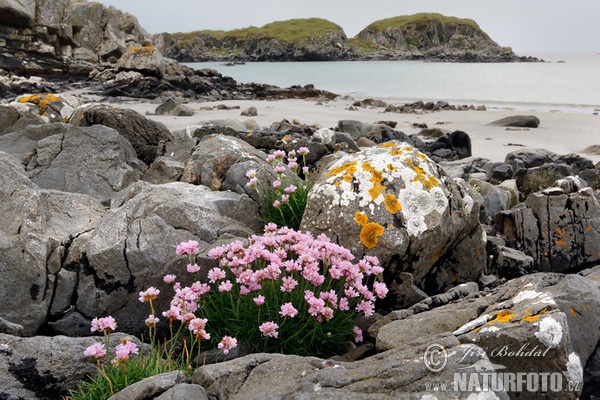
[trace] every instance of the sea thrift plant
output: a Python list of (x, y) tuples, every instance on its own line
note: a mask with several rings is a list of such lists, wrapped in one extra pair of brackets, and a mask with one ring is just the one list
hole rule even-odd
[[(246, 174), (248, 181), (247, 185), (255, 188), (261, 197), (262, 206), (266, 222), (272, 222), (280, 226), (287, 226), (293, 229), (298, 229), (306, 206), (307, 197), (310, 187), (306, 179), (309, 171), (306, 166), (306, 156), (309, 152), (308, 147), (300, 147), (299, 149), (286, 152), (282, 150), (277, 150), (267, 156), (267, 161), (271, 164), (276, 175), (276, 179), (269, 185), (263, 182), (259, 182), (254, 169), (248, 170)], [(303, 158), (301, 164), (297, 161), (299, 156)]]
[[(241, 342), (256, 351), (318, 356), (325, 357), (344, 352), (351, 340), (363, 341), (362, 332), (354, 325), (358, 315), (371, 316), (374, 312), (374, 302), (386, 296), (388, 290), (382, 279), (382, 270), (376, 257), (366, 256), (356, 262), (349, 250), (332, 242), (324, 235), (318, 236), (269, 223), (265, 228), (264, 235), (253, 235), (246, 246), (239, 240), (211, 249), (208, 254), (220, 264), (207, 272), (208, 284), (197, 281), (187, 288), (177, 285), (170, 309), (162, 314), (172, 322), (177, 320), (194, 332), (199, 341), (204, 341), (226, 353)], [(193, 245), (184, 253), (193, 265), (196, 261)]]

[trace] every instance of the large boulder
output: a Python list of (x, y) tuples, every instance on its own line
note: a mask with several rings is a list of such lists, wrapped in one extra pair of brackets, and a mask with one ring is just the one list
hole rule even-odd
[(139, 159), (149, 164), (157, 157), (157, 153), (160, 147), (166, 142), (174, 139), (167, 127), (163, 124), (149, 119), (134, 110), (117, 108), (98, 104), (91, 104), (77, 108), (70, 119), (70, 123), (76, 126), (85, 126), (102, 125), (113, 128), (129, 141), (135, 150)]
[(58, 289), (69, 276), (62, 269), (63, 262), (71, 258), (79, 260), (82, 254), (72, 250), (83, 245), (87, 239), (86, 233), (94, 229), (98, 224), (106, 209), (100, 202), (86, 195), (39, 189), (28, 178), (19, 161), (13, 157), (0, 152), (0, 215), (3, 222), (0, 226), (0, 318), (23, 325), (23, 334), (30, 335), (34, 333), (47, 321), (53, 307), (56, 314), (64, 314), (69, 305), (56, 306), (72, 296)]
[(28, 172), (33, 182), (43, 188), (90, 195), (102, 201), (108, 202), (112, 196), (122, 189), (141, 178), (142, 174), (134, 149), (128, 141), (115, 130), (104, 126), (97, 125), (90, 127), (71, 127), (65, 131), (42, 139), (37, 142), (36, 154), (29, 163)]
[(189, 275), (185, 271), (186, 259), (175, 254), (176, 246), (183, 241), (194, 240), (200, 242), (200, 248), (203, 252), (219, 241), (239, 237), (245, 238), (259, 230), (256, 203), (246, 196), (228, 192), (214, 192), (204, 186), (196, 186), (179, 182), (157, 185), (140, 182), (131, 186), (114, 198), (110, 212), (105, 215), (97, 229), (92, 233), (87, 253), (87, 264), (72, 267), (79, 271), (78, 285), (73, 295), (75, 310), (87, 319), (112, 313), (123, 328), (136, 333), (145, 328), (144, 321), (148, 313), (147, 305), (139, 303), (137, 295), (139, 291), (151, 286), (158, 287), (165, 293), (154, 306), (159, 310), (168, 310), (170, 290), (162, 279), (164, 275), (173, 273), (183, 277)]
[(534, 270), (539, 271), (566, 272), (575, 272), (599, 262), (600, 256), (600, 205), (593, 191), (589, 188), (585, 188), (574, 193), (554, 192), (547, 193), (539, 192), (531, 194), (525, 202), (507, 211), (503, 211), (496, 216), (496, 230), (504, 236), (509, 246), (520, 250), (534, 259)]
[(412, 272), (416, 285), (430, 294), (438, 293), (457, 283), (474, 280), (478, 277), (485, 262), (485, 236), (478, 221), (479, 209), (463, 183), (450, 177), (426, 156), (405, 143), (392, 141), (354, 154), (345, 154), (336, 157), (321, 169), (322, 173), (315, 180), (309, 194), (307, 205), (300, 228), (318, 234), (324, 233), (359, 256), (367, 254), (377, 256), (387, 269), (388, 278), (395, 282), (402, 271)]
[(0, 24), (17, 27), (31, 27), (36, 15), (36, 0), (0, 0)]
[[(102, 341), (102, 337), (94, 337), (76, 338), (61, 336), (49, 337), (45, 336), (25, 337), (18, 337), (0, 333), (0, 397), (4, 399), (26, 399), (33, 400), (62, 399), (69, 395), (69, 391), (76, 389), (80, 382), (98, 374), (95, 363), (83, 355), (86, 348)], [(114, 357), (114, 347), (127, 335), (120, 333), (116, 333), (111, 336), (109, 351), (110, 357)], [(140, 340), (134, 339), (137, 344), (141, 346)]]
[(136, 71), (146, 75), (161, 78), (165, 75), (165, 64), (161, 53), (153, 46), (148, 46), (138, 47), (132, 46), (120, 57), (114, 67), (117, 72), (124, 71)]
[(488, 124), (488, 125), (504, 127), (515, 127), (536, 128), (540, 125), (540, 119), (532, 115), (515, 115), (496, 120)]

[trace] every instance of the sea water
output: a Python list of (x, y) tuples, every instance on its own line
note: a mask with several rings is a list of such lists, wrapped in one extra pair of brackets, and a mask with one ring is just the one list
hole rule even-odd
[(427, 101), (446, 101), (451, 104), (484, 105), (489, 108), (586, 113), (600, 112), (600, 53), (565, 53), (559, 54), (545, 53), (541, 54), (527, 54), (544, 60), (546, 62), (520, 63), (452, 63), (413, 61), (346, 61), (324, 62), (249, 62), (245, 64), (230, 66), (221, 62), (191, 63), (185, 64), (195, 69), (211, 68), (233, 78), (239, 83), (262, 83), (285, 87), (313, 84), (316, 88), (359, 99), (371, 98), (383, 100), (396, 105), (420, 100)]

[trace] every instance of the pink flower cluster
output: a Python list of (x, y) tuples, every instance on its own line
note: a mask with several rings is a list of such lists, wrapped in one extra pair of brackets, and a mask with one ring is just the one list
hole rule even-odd
[(116, 330), (117, 326), (115, 319), (111, 316), (101, 318), (94, 318), (91, 323), (91, 332), (97, 332), (95, 331), (102, 332), (108, 334), (111, 332)]
[[(353, 263), (354, 256), (347, 249), (332, 242), (324, 235), (320, 235), (316, 238), (309, 233), (297, 231), (286, 228), (278, 228), (273, 224), (268, 224), (263, 235), (259, 236), (255, 235), (250, 238), (250, 244), (246, 247), (238, 241), (211, 249), (208, 255), (220, 261), (220, 265), (207, 273), (211, 283), (218, 284), (221, 292), (221, 285), (230, 281), (221, 282), (227, 275), (226, 270), (230, 271), (238, 284), (242, 295), (260, 291), (262, 282), (266, 280), (281, 281), (280, 290), (284, 292), (292, 292), (298, 285), (300, 280), (308, 281), (314, 286), (314, 290), (305, 290), (304, 299), (308, 305), (308, 313), (320, 321), (329, 320), (333, 317), (335, 310), (348, 311), (352, 303), (355, 310), (361, 312), (367, 317), (374, 314), (374, 301), (387, 295), (388, 289), (381, 279), (382, 270), (376, 257), (366, 256), (357, 263)], [(318, 291), (326, 280), (343, 281), (343, 292), (337, 293), (333, 290)], [(259, 306), (265, 302), (264, 297), (258, 293), (254, 300)], [(364, 282), (370, 277), (376, 277), (371, 290)], [(284, 316), (292, 316), (287, 309)]]

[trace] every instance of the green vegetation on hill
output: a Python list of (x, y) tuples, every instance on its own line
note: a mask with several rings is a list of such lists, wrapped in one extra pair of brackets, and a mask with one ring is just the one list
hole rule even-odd
[(209, 36), (219, 41), (221, 41), (227, 38), (238, 39), (256, 38), (263, 37), (274, 38), (287, 43), (294, 43), (316, 37), (321, 37), (331, 32), (341, 34), (343, 34), (343, 29), (338, 25), (324, 19), (318, 18), (309, 18), (307, 19), (295, 19), (283, 21), (278, 21), (267, 24), (260, 28), (254, 27), (253, 26), (245, 28), (227, 31), (217, 30), (202, 30), (186, 33), (177, 33), (173, 34), (173, 38), (180, 40), (189, 40), (195, 37), (202, 36)]
[(482, 32), (478, 24), (474, 21), (470, 19), (460, 18), (450, 16), (446, 16), (438, 13), (420, 13), (412, 15), (398, 16), (377, 21), (369, 25), (366, 29), (382, 31), (389, 27), (396, 28), (402, 28), (412, 24), (416, 25), (421, 24), (428, 24), (435, 20), (439, 21), (440, 23), (447, 24), (466, 25), (470, 26), (476, 30)]

